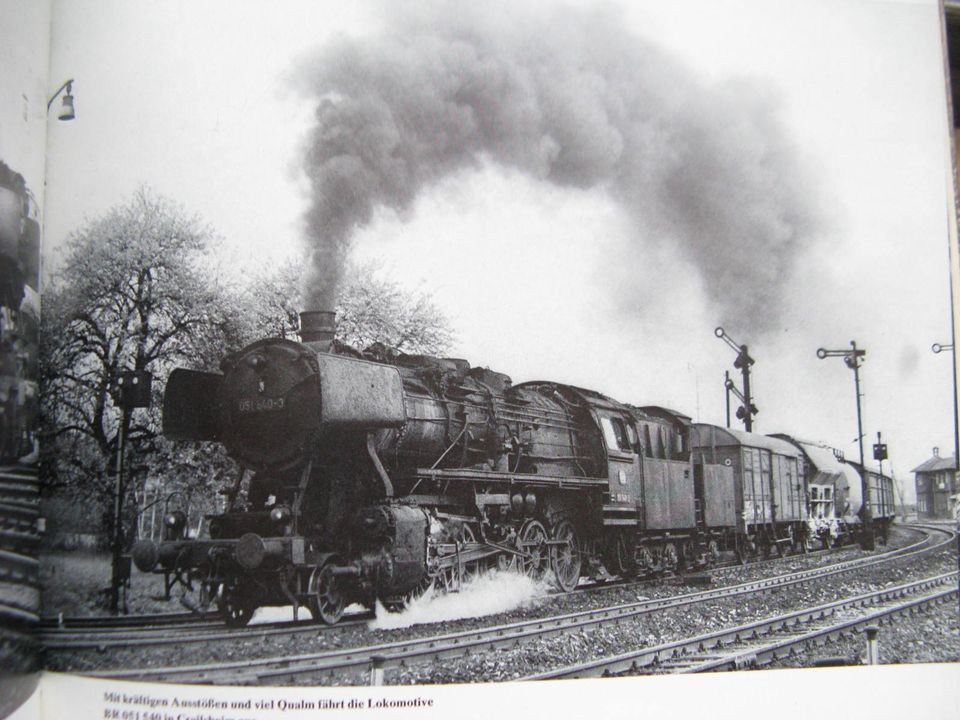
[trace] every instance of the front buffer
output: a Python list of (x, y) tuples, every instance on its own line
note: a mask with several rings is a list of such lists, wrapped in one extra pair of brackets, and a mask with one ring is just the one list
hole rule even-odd
[(360, 509), (351, 520), (353, 542), (346, 555), (320, 550), (302, 537), (268, 537), (250, 531), (237, 538), (194, 540), (172, 538), (159, 543), (141, 540), (133, 548), (133, 560), (140, 571), (164, 574), (167, 594), (178, 583), (191, 590), (199, 586), (199, 603), (189, 601), (185, 592), (183, 600), (192, 610), (204, 610), (214, 602), (228, 625), (239, 626), (249, 622), (257, 608), (264, 606), (293, 605), (296, 618), (300, 607), (307, 607), (315, 619), (332, 625), (338, 621), (347, 605), (357, 602), (371, 608), (377, 599), (387, 604), (395, 604), (429, 582), (427, 557), (430, 523), (427, 513), (418, 507), (389, 503), (384, 503)]

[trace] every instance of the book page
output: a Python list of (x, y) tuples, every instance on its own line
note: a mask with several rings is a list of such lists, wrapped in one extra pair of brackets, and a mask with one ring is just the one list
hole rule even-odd
[[(276, 717), (296, 712), (424, 714), (518, 712), (522, 704), (624, 715), (677, 698), (682, 714), (742, 712), (729, 697), (796, 698), (787, 713), (857, 697), (858, 709), (942, 708), (957, 670), (956, 539), (949, 536), (957, 495), (949, 243), (954, 194), (941, 9), (937, 2), (511, 3), (134, 3), (55, 6), (51, 77), (76, 78), (75, 121), (48, 137), (43, 336), (44, 642), (48, 707), (107, 718)], [(756, 623), (783, 624), (828, 605), (838, 628), (828, 644), (744, 640)], [(881, 622), (879, 590), (934, 581), (925, 621)], [(614, 609), (629, 616), (613, 621), (568, 616)], [(869, 611), (840, 605), (870, 594)], [(545, 633), (543, 621), (582, 623)], [(650, 677), (719, 669), (707, 677)]]
[(48, 77), (50, 18), (49, 3), (5, 1), (0, 4), (0, 210), (0, 717), (8, 714), (31, 694), (39, 679), (39, 650), (34, 631), (40, 612), (39, 545), (43, 528), (40, 514), (36, 443), (38, 405), (37, 364), (38, 356), (40, 245), (44, 190), (49, 82)]

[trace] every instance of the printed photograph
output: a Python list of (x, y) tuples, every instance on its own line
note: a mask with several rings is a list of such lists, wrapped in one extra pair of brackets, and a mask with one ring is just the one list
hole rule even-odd
[[(4, 544), (26, 542), (34, 560), (28, 619), (39, 668), (117, 680), (238, 685), (424, 685), (846, 666), (960, 661), (957, 603), (957, 429), (950, 242), (956, 235), (948, 41), (960, 36), (958, 9), (928, 1), (530, 2), (100, 2), (52, 4), (44, 175), (0, 165), (0, 225), (3, 315), (2, 511), (31, 527), (4, 526)], [(23, 509), (6, 474), (26, 474), (42, 497)]]

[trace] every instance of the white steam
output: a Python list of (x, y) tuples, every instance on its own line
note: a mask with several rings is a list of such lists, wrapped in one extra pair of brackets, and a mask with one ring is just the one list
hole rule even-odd
[(415, 599), (401, 612), (390, 613), (378, 602), (376, 608), (376, 618), (369, 623), (369, 629), (378, 630), (405, 628), (415, 625), (441, 622), (490, 615), (526, 607), (547, 596), (549, 589), (545, 582), (534, 581), (530, 577), (514, 572), (491, 571), (480, 575), (464, 584), (459, 592), (449, 593), (430, 591)]

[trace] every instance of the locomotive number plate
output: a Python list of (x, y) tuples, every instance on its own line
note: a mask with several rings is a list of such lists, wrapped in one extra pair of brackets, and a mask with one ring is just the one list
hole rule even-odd
[(285, 406), (285, 398), (281, 397), (277, 398), (260, 397), (254, 398), (242, 398), (237, 401), (237, 408), (240, 413), (254, 413), (283, 410)]

